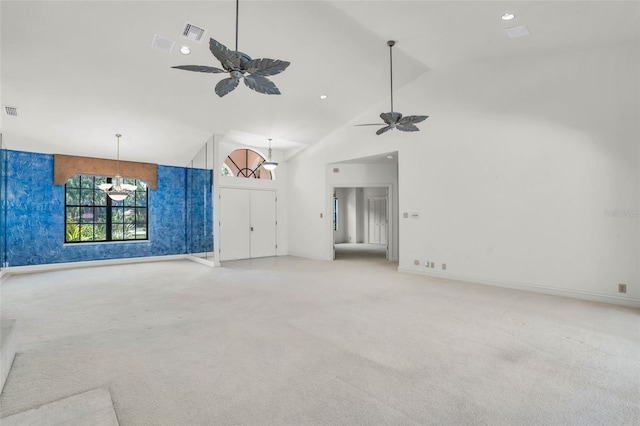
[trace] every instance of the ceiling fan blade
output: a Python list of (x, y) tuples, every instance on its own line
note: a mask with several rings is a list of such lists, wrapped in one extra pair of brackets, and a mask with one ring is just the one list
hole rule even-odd
[(222, 97), (229, 93), (237, 87), (239, 83), (239, 79), (230, 78), (226, 78), (217, 83), (215, 87), (215, 91), (218, 96)]
[(407, 123), (396, 123), (396, 128), (401, 131), (408, 132), (414, 132), (419, 131), (419, 128), (414, 125), (415, 124)]
[(390, 124), (397, 122), (402, 116), (402, 114), (398, 112), (389, 112), (387, 113), (382, 113), (381, 112), (380, 117), (385, 123)]
[(277, 95), (281, 94), (279, 90), (274, 83), (265, 77), (254, 74), (244, 76), (245, 85), (251, 89), (256, 91), (260, 93), (271, 95), (275, 94)]
[(383, 126), (387, 123), (373, 123), (369, 124), (357, 124), (353, 126)]
[(376, 132), (376, 135), (380, 135), (388, 131), (393, 127), (390, 126), (386, 126), (380, 129)]
[(402, 117), (399, 121), (398, 119), (398, 124), (404, 124), (409, 123), (413, 124), (421, 122), (427, 119), (428, 117), (429, 116), (424, 116), (410, 115), (412, 116), (408, 116)]
[(285, 70), (290, 64), (290, 62), (265, 58), (260, 58), (249, 61), (243, 64), (243, 70), (249, 73), (254, 75), (265, 76), (270, 76), (278, 74)]
[(172, 68), (190, 71), (208, 73), (226, 73), (227, 71), (218, 68), (206, 66), (194, 65), (184, 65), (180, 66), (173, 66)]
[(239, 55), (235, 52), (231, 51), (225, 46), (214, 39), (210, 37), (210, 41), (209, 45), (211, 53), (219, 60), (225, 69), (232, 69), (240, 67), (240, 59)]

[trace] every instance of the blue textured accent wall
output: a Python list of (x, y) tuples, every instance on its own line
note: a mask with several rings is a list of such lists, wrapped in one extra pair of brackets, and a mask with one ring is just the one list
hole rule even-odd
[[(0, 270), (3, 269), (6, 262), (6, 219), (7, 205), (6, 198), (7, 200), (6, 189), (6, 168), (7, 150), (0, 146)], [(1, 135), (0, 140), (1, 142)]]
[(64, 244), (64, 185), (53, 186), (53, 155), (8, 150), (6, 165), (6, 196), (7, 200), (6, 235), (7, 259), (8, 267), (68, 262), (181, 254), (186, 253), (186, 220), (187, 168), (158, 166), (158, 185), (156, 190), (149, 190), (149, 241)]

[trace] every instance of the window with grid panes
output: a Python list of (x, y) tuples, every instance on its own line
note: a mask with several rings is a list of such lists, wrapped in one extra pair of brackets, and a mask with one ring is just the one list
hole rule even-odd
[(145, 182), (135, 179), (123, 179), (123, 183), (130, 184), (136, 186), (136, 190), (131, 192), (123, 201), (112, 201), (98, 186), (103, 183), (111, 182), (111, 178), (102, 176), (76, 175), (65, 183), (65, 243), (72, 243), (116, 241), (148, 240), (148, 192)]

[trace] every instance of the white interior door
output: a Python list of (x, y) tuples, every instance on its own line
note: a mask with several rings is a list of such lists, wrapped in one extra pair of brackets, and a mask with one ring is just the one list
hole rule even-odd
[(387, 244), (387, 200), (383, 198), (370, 198), (368, 201), (368, 210), (369, 244)]
[(219, 235), (220, 249), (219, 255), (221, 261), (239, 259), (251, 258), (250, 243), (251, 237), (250, 224), (251, 218), (250, 214), (251, 208), (251, 191), (225, 188), (220, 188), (220, 206)]
[(251, 214), (250, 223), (251, 235), (250, 239), (251, 255), (252, 258), (274, 256), (276, 255), (276, 246), (277, 242), (276, 235), (276, 195), (275, 191), (271, 191), (251, 190)]

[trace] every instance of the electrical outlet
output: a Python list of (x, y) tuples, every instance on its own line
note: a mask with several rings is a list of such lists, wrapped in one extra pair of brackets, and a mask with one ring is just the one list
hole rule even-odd
[(621, 293), (627, 293), (627, 284), (621, 283), (619, 283), (618, 288), (618, 292)]
[(432, 268), (436, 267), (435, 266), (434, 262), (430, 262), (430, 267)]
[(414, 261), (414, 265), (419, 265), (420, 264), (419, 260), (415, 259)]
[(446, 263), (443, 263), (442, 266), (442, 270), (446, 270)]

